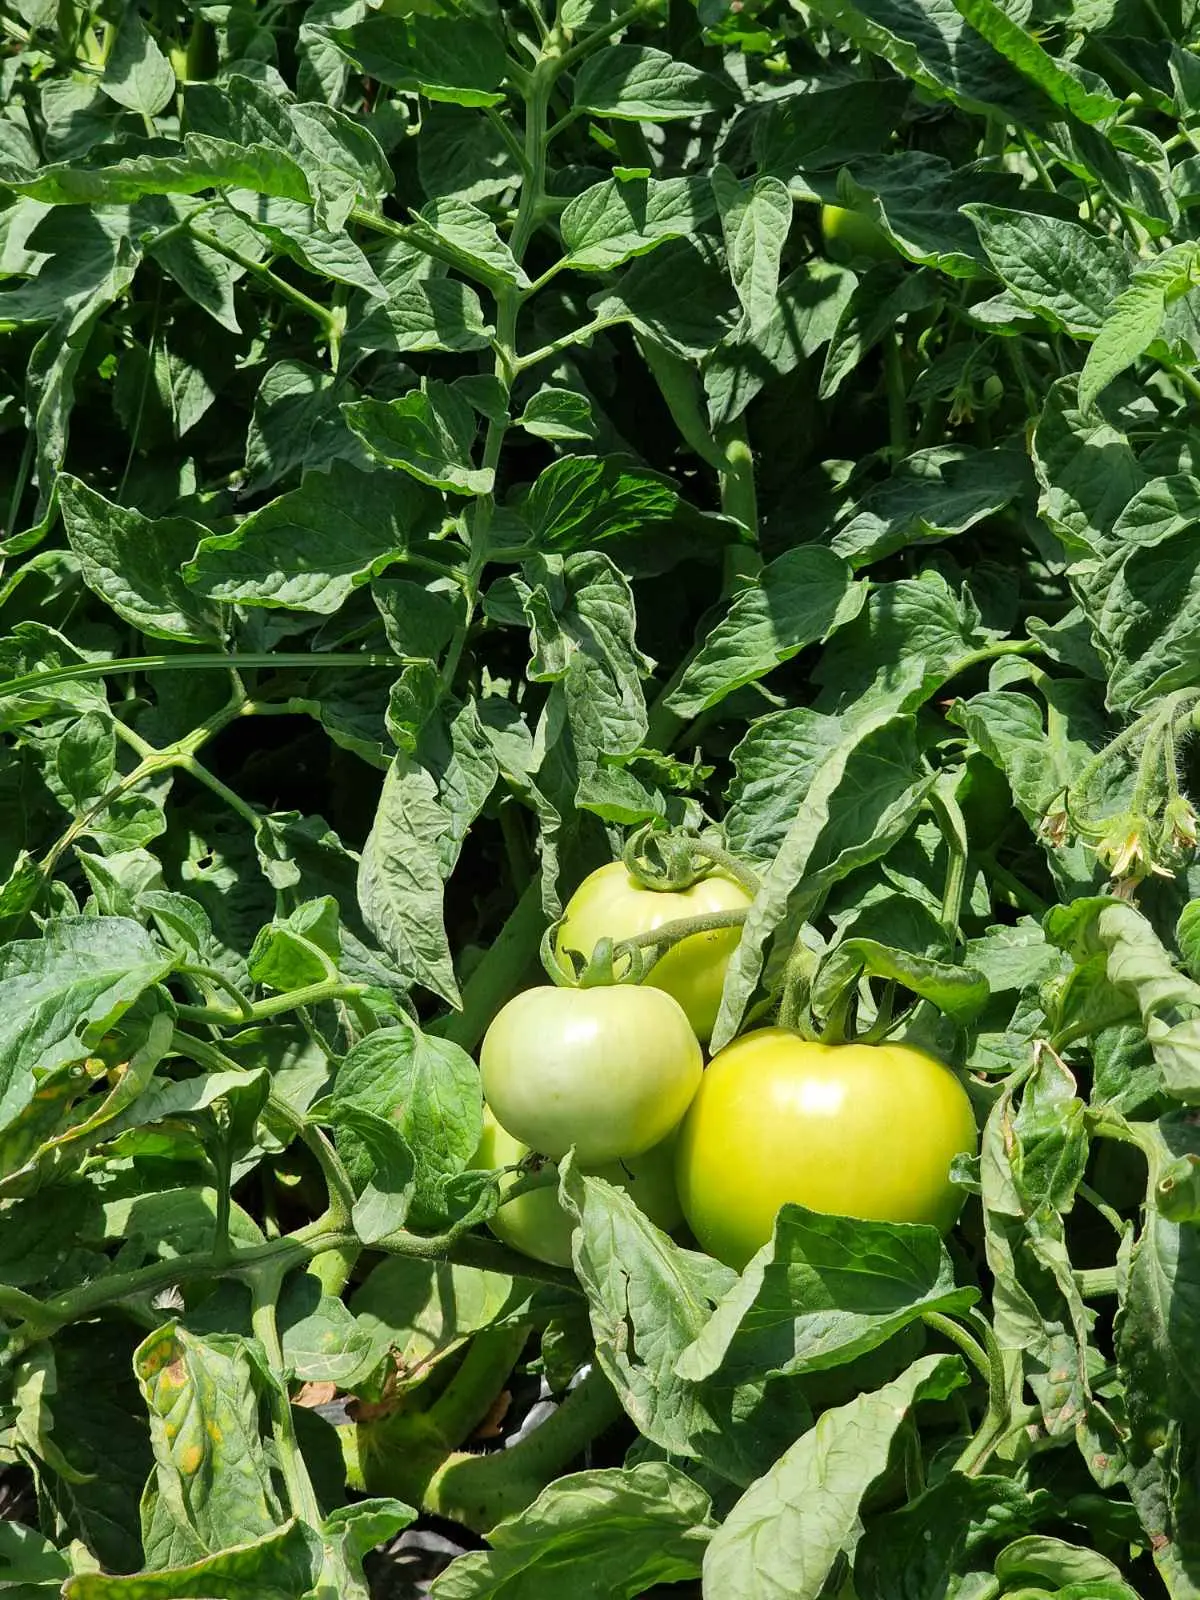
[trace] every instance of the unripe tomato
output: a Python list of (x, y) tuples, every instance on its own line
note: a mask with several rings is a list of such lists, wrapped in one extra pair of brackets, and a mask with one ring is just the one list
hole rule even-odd
[(581, 1165), (598, 1164), (638, 1155), (662, 1141), (679, 1124), (703, 1076), (701, 1049), (679, 1004), (660, 990), (627, 984), (585, 989), (533, 988), (518, 995), (497, 1014), (484, 1038), (480, 1058), (483, 1093), (497, 1120), (510, 1135), (542, 1154), (559, 1160), (573, 1145)]
[(734, 1042), (712, 1060), (679, 1134), (676, 1171), (680, 1199), (689, 1225), (706, 1251), (739, 1270), (771, 1236), (775, 1217), (784, 1202), (861, 1219), (930, 1224), (947, 1232), (957, 1218), (963, 1192), (949, 1180), (949, 1168), (956, 1154), (977, 1150), (978, 1136), (970, 1100), (954, 1072), (937, 1060), (905, 1045), (821, 1045), (777, 1027), (756, 1031)]
[(832, 260), (847, 264), (857, 259), (872, 261), (896, 260), (896, 252), (887, 236), (874, 220), (863, 213), (828, 204), (821, 209), (821, 225), (827, 253)]
[[(745, 909), (752, 897), (735, 881), (716, 873), (681, 891), (659, 891), (642, 887), (620, 861), (591, 872), (571, 897), (556, 936), (556, 949), (560, 955), (571, 949), (589, 958), (597, 942), (606, 936), (616, 942), (655, 929), (665, 923), (712, 912)], [(670, 994), (683, 1008), (697, 1037), (706, 1044), (714, 1027), (729, 959), (740, 941), (739, 927), (691, 935), (668, 950), (647, 974), (646, 983)]]
[[(527, 1193), (501, 1207), (487, 1225), (503, 1243), (538, 1260), (563, 1267), (571, 1265), (571, 1240), (575, 1220), (561, 1206), (556, 1188), (549, 1186)], [(662, 1143), (626, 1162), (606, 1164), (593, 1168), (580, 1168), (626, 1191), (655, 1225), (668, 1233), (683, 1221), (674, 1178), (674, 1133)], [(515, 1165), (529, 1154), (529, 1148), (510, 1136), (485, 1107), (483, 1133), (473, 1166), (486, 1169)]]

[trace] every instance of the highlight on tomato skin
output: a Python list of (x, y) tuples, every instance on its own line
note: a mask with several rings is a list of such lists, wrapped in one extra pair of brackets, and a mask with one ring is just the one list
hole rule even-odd
[(714, 1057), (679, 1132), (676, 1170), (680, 1199), (689, 1225), (704, 1250), (739, 1270), (770, 1239), (779, 1206), (791, 1202), (816, 1210), (869, 1220), (931, 1224), (945, 1234), (953, 1226), (965, 1195), (949, 1178), (953, 1158), (978, 1149), (978, 1134), (971, 1102), (955, 1073), (940, 1061), (906, 1045), (820, 1044), (773, 1026), (744, 1035)]
[[(713, 912), (745, 910), (753, 899), (744, 887), (720, 873), (712, 873), (683, 890), (655, 890), (639, 884), (622, 862), (612, 862), (587, 876), (569, 900), (554, 942), (560, 957), (570, 950), (589, 958), (599, 938), (609, 938), (615, 942), (649, 932), (667, 923)], [(699, 1041), (707, 1045), (716, 1022), (726, 970), (740, 939), (740, 927), (693, 934), (668, 949), (649, 970), (643, 983), (669, 993), (682, 1007)]]
[(630, 983), (582, 989), (538, 987), (519, 994), (502, 1008), (487, 1031), (479, 1056), (484, 1097), (500, 1124), (510, 1135), (540, 1153), (557, 1160), (573, 1148), (581, 1164), (604, 1163), (641, 1155), (676, 1129), (699, 1086), (704, 1065), (701, 1048), (680, 1005), (662, 990)]
[[(571, 1240), (575, 1221), (561, 1205), (556, 1185), (547, 1185), (508, 1201), (488, 1222), (489, 1229), (501, 1242), (539, 1261), (566, 1268), (571, 1265)], [(655, 1225), (669, 1234), (684, 1221), (674, 1176), (675, 1132), (640, 1156), (579, 1170), (624, 1190)], [(485, 1106), (482, 1137), (472, 1165), (483, 1170), (516, 1165), (530, 1154), (529, 1147), (516, 1140), (500, 1126), (489, 1108)]]

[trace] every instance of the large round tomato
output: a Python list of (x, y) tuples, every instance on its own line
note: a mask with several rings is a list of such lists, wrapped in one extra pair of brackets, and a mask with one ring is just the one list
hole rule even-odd
[(664, 1139), (679, 1124), (701, 1080), (703, 1063), (700, 1047), (680, 1005), (658, 989), (627, 984), (581, 989), (538, 987), (517, 995), (495, 1017), (483, 1041), (480, 1062), (484, 1097), (504, 1130), (535, 1151), (558, 1160), (574, 1145), (579, 1162), (593, 1165), (638, 1155)]
[[(553, 1265), (570, 1266), (574, 1220), (560, 1204), (556, 1187), (549, 1186), (527, 1193), (501, 1207), (487, 1225), (500, 1240), (524, 1254)], [(668, 1233), (683, 1220), (674, 1178), (674, 1133), (662, 1143), (626, 1161), (582, 1169), (626, 1191), (655, 1225)], [(510, 1137), (485, 1107), (483, 1135), (473, 1164), (480, 1169), (515, 1165), (529, 1154), (529, 1147)]]
[(848, 264), (856, 260), (872, 261), (896, 260), (896, 251), (879, 225), (869, 215), (834, 205), (824, 205), (820, 214), (827, 255), (833, 260)]
[[(569, 901), (555, 941), (559, 954), (572, 949), (589, 958), (597, 942), (606, 936), (615, 942), (650, 931), (669, 922), (713, 912), (745, 909), (752, 897), (732, 879), (714, 874), (681, 891), (659, 891), (642, 887), (618, 861), (589, 874)], [(741, 936), (739, 927), (692, 935), (673, 946), (654, 964), (645, 982), (670, 994), (683, 1008), (698, 1038), (706, 1044), (714, 1027), (729, 959)]]
[(676, 1175), (685, 1217), (704, 1249), (738, 1269), (771, 1237), (776, 1212), (787, 1201), (825, 1212), (866, 1219), (931, 1224), (946, 1232), (955, 1222), (963, 1192), (948, 1179), (951, 1162), (958, 1153), (977, 1150), (977, 1130), (969, 1098), (954, 1072), (936, 1060), (906, 1045), (824, 1045), (808, 1042), (785, 1028), (765, 1028), (737, 1040), (712, 1060), (679, 1134)]

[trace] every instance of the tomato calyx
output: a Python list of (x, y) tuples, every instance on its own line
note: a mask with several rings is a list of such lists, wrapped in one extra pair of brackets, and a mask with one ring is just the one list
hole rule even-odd
[[(808, 1041), (828, 1045), (878, 1045), (887, 1041), (922, 1002), (921, 995), (911, 995), (905, 1003), (896, 1004), (905, 991), (894, 977), (870, 974), (857, 965), (836, 971), (836, 949), (821, 954), (798, 938), (786, 963), (777, 1016), (778, 1025)], [(881, 987), (864, 1027), (859, 1027), (863, 981), (871, 976), (881, 979)]]
[(718, 871), (737, 882), (752, 896), (757, 894), (761, 883), (754, 872), (713, 839), (648, 823), (631, 835), (622, 851), (622, 859), (628, 873), (642, 888), (659, 892), (680, 892)]

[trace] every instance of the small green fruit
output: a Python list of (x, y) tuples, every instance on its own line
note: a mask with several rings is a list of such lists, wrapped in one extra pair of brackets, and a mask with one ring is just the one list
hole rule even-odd
[(894, 248), (880, 227), (867, 215), (834, 205), (823, 205), (821, 213), (821, 224), (828, 256), (833, 260), (846, 264), (853, 264), (856, 260), (875, 261), (895, 259)]

